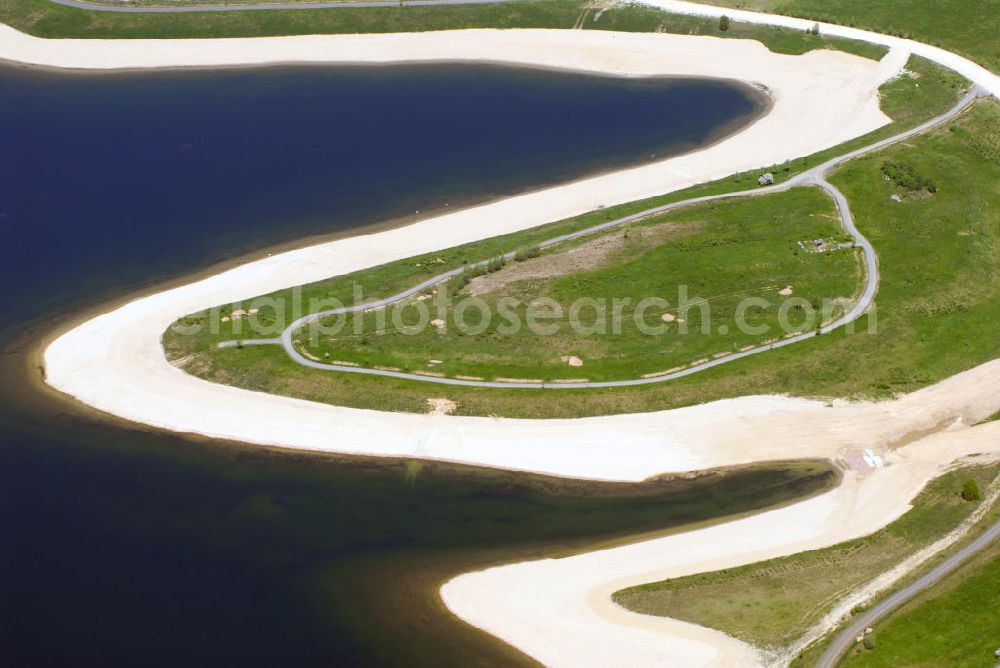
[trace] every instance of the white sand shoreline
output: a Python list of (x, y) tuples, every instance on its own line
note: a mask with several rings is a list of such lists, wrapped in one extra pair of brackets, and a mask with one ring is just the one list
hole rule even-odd
[[(359, 411), (253, 392), (201, 381), (165, 363), (159, 336), (174, 319), (195, 311), (402, 258), (562, 219), (604, 206), (645, 198), (732, 173), (807, 155), (880, 127), (889, 120), (878, 110), (876, 89), (901, 68), (907, 54), (897, 52), (880, 64), (843, 53), (823, 51), (794, 57), (772, 54), (757, 42), (665, 35), (627, 35), (579, 31), (476, 31), (441, 34), (341, 36), (311, 40), (295, 60), (324, 57), (331, 63), (369, 57), (375, 62), (457, 58), (564, 67), (609, 74), (715, 76), (765, 85), (774, 99), (771, 111), (749, 127), (708, 148), (657, 163), (590, 178), (426, 220), (404, 227), (278, 254), (184, 286), (138, 299), (82, 324), (53, 341), (43, 353), (48, 384), (112, 415), (162, 428), (267, 445), (356, 454), (431, 458), (568, 476), (632, 481), (665, 471), (701, 468), (710, 460), (685, 443), (672, 446), (667, 457), (657, 424), (669, 414), (653, 414), (643, 420), (621, 417), (529, 422), (450, 417), (435, 421), (423, 416)], [(0, 56), (45, 64), (166, 66), (214, 62), (220, 42), (258, 43), (254, 40), (195, 40), (191, 43), (51, 41), (19, 36), (11, 42), (9, 29), (0, 29)], [(722, 415), (784, 408), (799, 402), (780, 398), (751, 398), (691, 409), (686, 414)], [(624, 430), (628, 438), (615, 437), (618, 466), (606, 464), (608, 436)], [(229, 62), (246, 61), (249, 51), (223, 47)], [(270, 58), (289, 59), (284, 49), (272, 50)], [(281, 47), (299, 40), (262, 40)], [(520, 446), (509, 446), (514, 431)]]
[[(820, 151), (884, 125), (889, 120), (878, 110), (876, 89), (905, 63), (906, 48), (894, 51), (882, 66), (843, 53), (814, 52), (801, 56), (778, 56), (752, 42), (678, 36), (564, 31), (469, 31), (391, 35), (166, 41), (40, 40), (0, 26), (0, 59), (40, 66), (99, 70), (288, 63), (424, 62), (440, 60), (487, 61), (633, 76), (682, 75), (730, 78), (765, 85), (774, 97), (773, 109), (752, 126), (709, 148), (651, 165), (599, 176), (427, 220), (403, 228), (309, 247), (250, 263), (177, 288), (140, 298), (77, 326), (51, 343), (43, 354), (49, 385), (109, 414), (161, 428), (282, 447), (381, 456), (420, 457), (592, 479), (640, 480), (652, 475), (772, 459), (843, 456), (863, 444), (884, 455), (892, 465), (805, 503), (697, 532), (562, 561), (530, 562), (459, 577), (443, 589), (444, 600), (456, 614), (548, 663), (574, 665), (668, 662), (672, 665), (730, 664), (754, 658), (745, 645), (712, 631), (669, 620), (654, 620), (616, 609), (607, 598), (611, 587), (793, 552), (845, 536), (844, 509), (867, 503), (871, 530), (899, 515), (924, 481), (945, 462), (982, 446), (981, 433), (996, 441), (997, 427), (964, 428), (1000, 409), (1000, 361), (986, 364), (891, 403), (834, 404), (783, 397), (748, 397), (658, 413), (569, 420), (530, 421), (391, 414), (341, 408), (207, 383), (167, 365), (158, 339), (169, 324), (186, 313), (414, 255), (542, 224), (606, 206), (640, 199)], [(909, 445), (901, 456), (890, 453), (892, 444), (947, 422), (955, 430)]]
[(642, 4), (662, 9), (671, 13), (710, 18), (718, 18), (724, 15), (737, 22), (786, 28), (805, 32), (815, 25), (819, 26), (821, 35), (861, 41), (884, 46), (890, 49), (901, 49), (930, 60), (955, 71), (996, 97), (1000, 97), (1000, 77), (982, 66), (964, 57), (941, 48), (914, 40), (836, 24), (746, 10), (694, 3), (683, 0), (640, 0)]
[(776, 657), (718, 631), (673, 619), (634, 614), (611, 601), (613, 592), (636, 585), (737, 566), (829, 546), (875, 532), (904, 513), (926, 482), (944, 472), (952, 461), (978, 453), (986, 453), (988, 462), (1000, 457), (1000, 423), (929, 436), (898, 451), (885, 453), (887, 467), (868, 471), (846, 473), (844, 482), (836, 489), (803, 502), (707, 528), (564, 558), (523, 562), (460, 575), (441, 586), (442, 598), (451, 611), (549, 666), (740, 666), (769, 665)]

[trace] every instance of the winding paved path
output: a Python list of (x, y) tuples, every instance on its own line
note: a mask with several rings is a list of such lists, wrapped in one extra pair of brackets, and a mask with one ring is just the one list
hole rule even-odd
[(1000, 536), (1000, 520), (979, 537), (910, 585), (896, 592), (861, 615), (838, 635), (817, 662), (816, 668), (833, 668), (864, 631), (886, 615), (921, 592), (932, 586), (957, 568), (963, 563), (988, 546)]
[[(543, 249), (563, 242), (615, 228), (640, 219), (696, 204), (727, 199), (768, 195), (800, 187), (818, 186), (829, 193), (836, 203), (844, 229), (862, 250), (866, 276), (864, 290), (852, 308), (837, 320), (820, 328), (819, 333), (826, 334), (857, 320), (870, 306), (877, 290), (879, 279), (877, 256), (871, 244), (857, 228), (846, 197), (826, 179), (830, 172), (843, 163), (902, 141), (937, 127), (956, 117), (971, 105), (975, 99), (988, 93), (974, 86), (952, 109), (909, 130), (831, 159), (776, 186), (694, 198), (656, 207), (568, 234), (561, 235), (538, 244)], [(413, 296), (428, 288), (460, 274), (465, 268), (458, 268), (433, 277), (392, 296), (358, 305), (321, 311), (304, 316), (292, 322), (277, 339), (249, 339), (239, 342), (229, 341), (221, 343), (220, 347), (239, 345), (281, 345), (290, 358), (300, 365), (320, 370), (390, 377), (434, 384), (491, 388), (538, 389), (586, 389), (628, 387), (660, 383), (684, 377), (756, 354), (794, 344), (816, 336), (816, 331), (800, 333), (770, 344), (763, 345), (660, 376), (608, 381), (565, 383), (549, 383), (482, 381), (420, 375), (413, 373), (326, 363), (307, 358), (295, 347), (293, 336), (298, 329), (322, 318), (385, 307)], [(490, 260), (485, 260), (470, 266), (477, 267), (486, 265)], [(516, 253), (511, 252), (503, 256), (509, 261)]]
[[(821, 328), (818, 333), (824, 334), (857, 320), (871, 304), (878, 285), (877, 257), (872, 246), (856, 228), (847, 200), (826, 178), (831, 170), (846, 161), (903, 140), (946, 122), (961, 112), (979, 95), (1000, 95), (1000, 78), (972, 61), (942, 49), (911, 40), (820, 22), (822, 34), (881, 44), (893, 48), (903, 48), (959, 72), (974, 82), (974, 89), (952, 110), (911, 130), (833, 159), (801, 174), (778, 186), (687, 200), (656, 208), (550, 240), (540, 245), (544, 247), (625, 224), (640, 218), (703, 202), (738, 197), (768, 194), (803, 186), (818, 186), (827, 191), (836, 201), (843, 226), (863, 252), (866, 275), (865, 290), (852, 309), (836, 321)], [(457, 275), (461, 270), (457, 269), (433, 278), (391, 297), (357, 306), (325, 311), (303, 317), (292, 323), (279, 338), (223, 342), (220, 347), (240, 345), (282, 345), (294, 362), (316, 369), (392, 377), (438, 384), (504, 388), (557, 389), (622, 387), (666, 382), (769, 350), (793, 344), (818, 335), (815, 331), (798, 334), (767, 345), (732, 354), (662, 376), (614, 381), (569, 383), (517, 383), (465, 380), (325, 363), (307, 358), (295, 349), (291, 335), (298, 328), (318, 318), (386, 306), (411, 296), (430, 286)], [(407, 2), (392, 0), (359, 0), (308, 2), (285, 2), (223, 5), (147, 6), (101, 4), (84, 0), (51, 0), (58, 4), (87, 10), (126, 13), (169, 13), (262, 10), (298, 10), (326, 8), (362, 8), (433, 5), (492, 4), (514, 0), (414, 0)], [(674, 13), (714, 18), (724, 14), (740, 22), (797, 29), (812, 28), (814, 21), (675, 0), (643, 0), (644, 4)]]

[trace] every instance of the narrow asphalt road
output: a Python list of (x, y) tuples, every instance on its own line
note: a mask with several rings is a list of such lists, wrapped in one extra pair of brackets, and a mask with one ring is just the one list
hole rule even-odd
[(1000, 536), (1000, 520), (982, 535), (910, 585), (894, 593), (860, 616), (837, 636), (816, 664), (816, 668), (833, 668), (856, 641), (857, 637), (863, 634), (864, 630), (895, 609), (929, 587), (935, 584), (973, 556), (988, 546)]
[(242, 4), (193, 4), (173, 6), (145, 6), (129, 4), (123, 1), (119, 4), (106, 4), (81, 0), (49, 0), (55, 4), (91, 11), (118, 13), (178, 13), (244, 11), (293, 10), (364, 8), (375, 8), (461, 5), (494, 4), (516, 1), (517, 0), (407, 0), (403, 2), (396, 0), (354, 0), (319, 2), (286, 2)]
[[(902, 141), (937, 127), (956, 117), (971, 105), (976, 98), (989, 94), (974, 86), (952, 109), (909, 130), (831, 159), (776, 186), (689, 199), (649, 209), (638, 213), (550, 239), (539, 244), (543, 249), (563, 242), (610, 229), (650, 216), (701, 203), (726, 199), (767, 195), (799, 187), (818, 186), (828, 192), (835, 200), (844, 229), (853, 239), (856, 246), (862, 249), (866, 276), (864, 290), (854, 306), (843, 316), (818, 330), (820, 334), (829, 333), (858, 319), (871, 305), (878, 287), (879, 277), (877, 257), (873, 246), (857, 229), (846, 197), (825, 178), (830, 172), (843, 163)], [(244, 340), (241, 345), (281, 345), (291, 359), (300, 365), (320, 370), (390, 377), (443, 385), (517, 389), (584, 389), (628, 387), (660, 383), (684, 377), (756, 354), (794, 344), (816, 336), (816, 331), (805, 332), (745, 351), (738, 352), (672, 373), (654, 377), (594, 382), (562, 383), (505, 382), (429, 376), (412, 373), (326, 363), (305, 357), (295, 346), (293, 336), (298, 329), (322, 318), (384, 307), (413, 296), (430, 287), (460, 274), (464, 268), (458, 268), (429, 279), (390, 297), (353, 306), (321, 311), (298, 318), (283, 331), (279, 339)], [(219, 347), (232, 347), (236, 342), (222, 342)], [(488, 259), (470, 266), (479, 267), (489, 263)], [(508, 260), (515, 256), (512, 251), (504, 256)]]

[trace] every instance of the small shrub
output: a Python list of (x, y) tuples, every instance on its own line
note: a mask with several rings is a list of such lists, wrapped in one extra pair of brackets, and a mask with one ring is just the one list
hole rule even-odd
[(502, 256), (498, 256), (489, 260), (482, 273), (493, 273), (503, 268), (506, 264), (506, 258)]
[(981, 499), (981, 491), (976, 480), (972, 478), (968, 478), (962, 485), (961, 494), (962, 498), (966, 501), (977, 501)]
[(719, 26), (719, 30), (724, 32), (728, 30), (730, 26), (730, 20), (728, 16), (724, 15), (720, 17)]
[(815, 36), (818, 36), (820, 33), (820, 28), (819, 23), (814, 23), (812, 27), (808, 29), (807, 33)]
[(536, 244), (531, 246), (517, 250), (515, 254), (515, 261), (521, 262), (533, 258), (539, 257), (541, 253), (541, 249), (539, 245)]
[(874, 636), (869, 634), (864, 637), (863, 645), (866, 650), (874, 650), (876, 646), (876, 642)]
[(480, 276), (486, 273), (486, 267), (482, 265), (477, 266), (468, 266), (459, 274), (451, 279), (451, 288), (454, 292), (458, 292), (467, 286), (473, 278)]

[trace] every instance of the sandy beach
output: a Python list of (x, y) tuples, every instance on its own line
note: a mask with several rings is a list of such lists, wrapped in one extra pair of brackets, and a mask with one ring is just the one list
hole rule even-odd
[(931, 60), (957, 72), (996, 96), (1000, 96), (1000, 77), (975, 62), (939, 47), (914, 40), (841, 25), (727, 7), (707, 5), (679, 0), (642, 0), (642, 4), (662, 9), (672, 13), (711, 18), (718, 18), (725, 15), (736, 22), (772, 26), (805, 31), (818, 24), (821, 35), (857, 40), (882, 45), (891, 49), (902, 49)]
[[(996, 445), (1000, 426), (968, 427), (1000, 409), (1000, 362), (991, 362), (891, 402), (847, 404), (774, 396), (746, 397), (664, 412), (571, 420), (520, 420), (384, 413), (338, 407), (213, 384), (188, 375), (166, 363), (159, 336), (178, 317), (213, 306), (549, 222), (815, 153), (887, 124), (878, 106), (877, 87), (900, 71), (910, 52), (903, 44), (878, 63), (839, 52), (817, 51), (800, 56), (774, 55), (757, 42), (674, 35), (535, 30), (203, 40), (43, 40), (0, 26), (0, 59), (52, 68), (111, 69), (305, 63), (382, 63), (450, 60), (489, 61), (627, 76), (713, 76), (750, 82), (766, 89), (774, 102), (770, 112), (746, 129), (706, 149), (652, 164), (587, 179), (420, 221), (398, 229), (326, 243), (267, 257), (183, 286), (142, 297), (82, 323), (53, 341), (44, 352), (46, 380), (55, 389), (115, 416), (156, 427), (272, 446), (365, 455), (418, 457), (592, 479), (638, 481), (653, 475), (765, 460), (804, 457), (849, 458), (867, 447), (886, 459), (887, 467), (849, 473), (840, 488), (804, 503), (695, 532), (565, 559), (523, 563), (461, 576), (445, 586), (443, 596), (454, 613), (551, 665), (645, 664), (668, 660), (671, 665), (734, 665), (757, 660), (753, 649), (720, 633), (670, 620), (645, 617), (616, 608), (608, 597), (615, 589), (644, 581), (738, 564), (824, 545), (872, 531), (901, 514), (925, 481), (957, 457)], [(865, 522), (850, 521), (851, 510), (865, 506)]]
[(839, 52), (812, 52), (802, 56), (775, 55), (756, 42), (669, 35), (629, 35), (582, 31), (478, 31), (432, 34), (263, 39), (258, 50), (244, 40), (87, 42), (38, 40), (7, 30), (0, 31), (0, 54), (50, 66), (173, 66), (225, 62), (274, 60), (385, 61), (456, 58), (499, 61), (626, 75), (712, 75), (748, 81), (766, 87), (774, 101), (770, 112), (746, 129), (706, 149), (645, 166), (620, 171), (421, 221), (403, 228), (322, 244), (261, 259), (200, 281), (138, 299), (84, 323), (56, 339), (43, 353), (48, 384), (107, 413), (157, 427), (275, 446), (371, 455), (424, 457), (570, 476), (637, 480), (659, 472), (707, 467), (718, 459), (703, 443), (672, 435), (674, 421), (696, 424), (703, 418), (730, 420), (811, 406), (812, 402), (772, 397), (735, 400), (677, 412), (577, 421), (518, 421), (391, 414), (343, 408), (242, 390), (198, 380), (166, 363), (160, 343), (161, 334), (177, 317), (213, 306), (467, 242), (528, 228), (611, 205), (667, 192), (743, 170), (810, 154), (881, 126), (888, 121), (878, 108), (876, 89), (905, 63), (906, 52), (892, 52), (881, 64)]
[(848, 472), (839, 488), (800, 503), (708, 528), (565, 558), (524, 562), (461, 575), (442, 586), (442, 596), (449, 608), (465, 620), (500, 637), (548, 666), (747, 666), (768, 664), (773, 657), (720, 632), (680, 621), (637, 614), (615, 605), (610, 598), (615, 591), (639, 584), (732, 567), (827, 546), (869, 534), (902, 515), (925, 483), (947, 469), (947, 462), (975, 453), (988, 453), (991, 461), (1000, 455), (1000, 422), (931, 436), (886, 454), (885, 468)]

